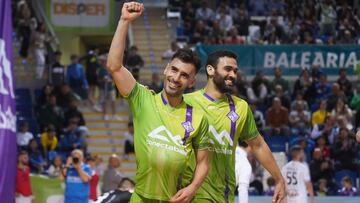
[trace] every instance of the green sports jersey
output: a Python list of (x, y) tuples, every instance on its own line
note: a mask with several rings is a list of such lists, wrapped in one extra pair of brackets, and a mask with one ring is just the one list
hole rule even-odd
[[(224, 98), (216, 101), (204, 92), (204, 90), (200, 90), (193, 93), (184, 95), (185, 101), (196, 108), (202, 108), (209, 122), (209, 128), (208, 135), (210, 144), (209, 151), (209, 172), (204, 182), (196, 194), (195, 200), (204, 199), (219, 203), (228, 202), (234, 202), (234, 191), (236, 186), (235, 171), (235, 150), (239, 139), (244, 141), (252, 139), (259, 135), (253, 116), (252, 112), (247, 103), (247, 102), (237, 97), (228, 95)], [(189, 184), (196, 165), (194, 156), (192, 157), (188, 168), (184, 174), (184, 185)]]
[(208, 123), (203, 113), (199, 110), (183, 102), (174, 108), (170, 106), (160, 93), (156, 94), (145, 87), (137, 83), (131, 92), (126, 98), (128, 102), (133, 115), (134, 131), (134, 141), (137, 167), (135, 192), (140, 196), (149, 199), (155, 200), (168, 201), (178, 190), (181, 186), (181, 181), (182, 174), (186, 168), (190, 155), (193, 150), (204, 150), (208, 148), (209, 142), (206, 135), (208, 128)]

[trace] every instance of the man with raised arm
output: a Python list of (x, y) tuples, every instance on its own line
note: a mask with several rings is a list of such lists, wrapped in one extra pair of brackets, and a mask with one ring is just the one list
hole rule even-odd
[[(238, 66), (236, 61), (237, 57), (233, 52), (227, 51), (217, 51), (208, 55), (206, 67), (206, 71), (208, 78), (206, 86), (202, 89), (192, 93), (184, 95), (185, 101), (197, 108), (203, 109), (208, 120), (209, 124), (209, 138), (210, 142), (209, 153), (209, 173), (204, 182), (196, 194), (193, 202), (204, 202), (233, 203), (236, 180), (235, 175), (235, 150), (239, 139), (246, 142), (257, 159), (270, 173), (276, 182), (276, 189), (273, 198), (273, 202), (280, 203), (285, 195), (285, 187), (283, 178), (268, 146), (258, 131), (251, 110), (246, 101), (232, 95), (231, 92), (234, 87), (237, 74)], [(185, 175), (185, 180), (190, 180), (196, 165), (193, 158)], [(184, 186), (189, 183), (187, 181), (183, 181)]]
[[(208, 142), (206, 134), (208, 130), (208, 123), (201, 111), (185, 103), (182, 96), (185, 89), (191, 87), (195, 84), (195, 76), (200, 66), (200, 61), (192, 51), (182, 49), (176, 52), (164, 71), (164, 89), (158, 95), (136, 82), (133, 76), (123, 65), (125, 42), (129, 24), (141, 15), (144, 9), (143, 4), (131, 2), (123, 4), (122, 13), (110, 49), (107, 65), (108, 69), (111, 73), (120, 94), (127, 99), (132, 112), (135, 132), (134, 139), (135, 150), (137, 166), (135, 191), (132, 196), (131, 202), (189, 202), (206, 177), (208, 169)], [(196, 157), (196, 167), (192, 182), (185, 187), (181, 188), (182, 176), (189, 158), (189, 154), (194, 151)]]

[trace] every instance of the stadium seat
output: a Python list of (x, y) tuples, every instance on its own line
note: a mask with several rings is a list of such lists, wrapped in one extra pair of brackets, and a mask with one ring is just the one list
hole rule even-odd
[(266, 142), (269, 146), (272, 152), (286, 152), (288, 143), (288, 137), (284, 136), (264, 136), (264, 138)]
[(20, 89), (16, 89), (15, 92), (15, 97), (17, 102), (20, 101), (18, 102), (23, 101), (31, 101), (31, 93), (29, 89), (25, 88), (18, 88)]

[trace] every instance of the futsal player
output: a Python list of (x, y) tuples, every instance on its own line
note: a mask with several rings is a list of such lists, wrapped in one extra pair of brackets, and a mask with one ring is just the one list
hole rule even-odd
[[(238, 140), (244, 141), (249, 145), (252, 152), (260, 163), (268, 170), (276, 182), (276, 189), (274, 195), (273, 202), (279, 203), (285, 196), (285, 187), (283, 178), (270, 150), (262, 137), (258, 131), (249, 105), (243, 100), (235, 96), (230, 95), (235, 83), (238, 66), (236, 61), (237, 57), (233, 52), (227, 51), (217, 51), (209, 54), (206, 66), (206, 71), (208, 78), (206, 86), (202, 89), (184, 96), (185, 101), (197, 108), (203, 109), (209, 121), (209, 137), (211, 145), (209, 149), (209, 174), (195, 196), (194, 202), (214, 202), (221, 203), (234, 202), (234, 192), (236, 183), (235, 172), (235, 150)], [(191, 179), (191, 175), (195, 169), (195, 161), (192, 161), (185, 175), (187, 180)]]
[[(181, 49), (175, 53), (164, 72), (164, 89), (161, 93), (157, 94), (136, 82), (133, 76), (123, 65), (123, 60), (126, 36), (128, 31), (129, 24), (139, 17), (145, 9), (142, 3), (130, 2), (123, 5), (120, 19), (111, 45), (107, 63), (108, 69), (111, 73), (119, 92), (128, 102), (133, 115), (135, 152), (137, 165), (135, 190), (131, 198), (131, 202), (189, 202), (203, 181), (208, 171), (208, 143), (206, 133), (208, 129), (208, 123), (203, 113), (184, 102), (182, 94), (186, 88), (192, 87), (195, 83), (195, 76), (200, 66), (200, 62), (197, 56), (190, 50)], [(181, 188), (182, 174), (186, 166), (191, 151), (196, 153), (196, 168), (192, 182), (185, 187)]]

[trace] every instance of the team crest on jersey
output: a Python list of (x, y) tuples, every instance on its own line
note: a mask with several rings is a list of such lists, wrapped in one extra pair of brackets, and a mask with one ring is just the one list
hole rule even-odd
[(194, 129), (191, 124), (191, 122), (187, 121), (182, 123), (182, 127), (185, 129), (186, 133), (190, 133), (194, 131)]
[(227, 116), (232, 122), (236, 122), (239, 118), (239, 115), (234, 111), (230, 111)]

